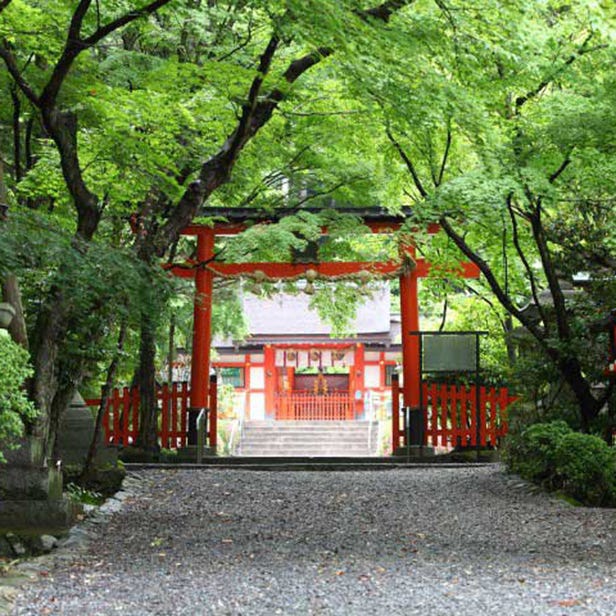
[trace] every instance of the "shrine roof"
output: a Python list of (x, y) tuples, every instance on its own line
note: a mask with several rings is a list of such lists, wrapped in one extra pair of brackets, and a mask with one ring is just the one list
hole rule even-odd
[[(261, 298), (254, 295), (246, 295), (243, 300), (244, 313), (251, 335), (314, 334), (331, 334), (331, 326), (320, 319), (317, 310), (310, 307), (311, 297), (302, 293), (296, 295), (278, 294), (269, 298)], [(389, 286), (384, 284), (375, 290), (372, 296), (357, 308), (356, 316), (351, 322), (350, 330), (357, 334), (390, 332), (390, 295)]]
[[(250, 335), (242, 346), (275, 342), (281, 343), (317, 341), (324, 342), (335, 340), (331, 337), (332, 327), (322, 320), (317, 311), (310, 306), (311, 297), (301, 293), (296, 295), (286, 294), (278, 294), (268, 298), (263, 298), (253, 295), (246, 295), (242, 300), (245, 317)], [(349, 328), (356, 336), (355, 340), (387, 345), (392, 344), (399, 333), (399, 324), (395, 322), (390, 312), (390, 292), (388, 284), (381, 284), (358, 308)], [(232, 341), (216, 340), (213, 344), (218, 347), (233, 346)]]

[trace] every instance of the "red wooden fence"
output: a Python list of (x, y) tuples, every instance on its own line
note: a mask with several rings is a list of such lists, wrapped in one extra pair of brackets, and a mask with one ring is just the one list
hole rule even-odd
[(315, 394), (310, 392), (295, 391), (277, 394), (275, 416), (277, 420), (350, 420), (354, 418), (354, 401), (348, 392), (333, 392), (325, 394)]
[[(477, 446), (478, 440), (481, 447), (497, 445), (502, 437), (506, 435), (508, 429), (507, 408), (518, 398), (509, 394), (508, 388), (480, 387), (478, 398), (476, 386), (467, 387), (423, 382), (422, 387), (423, 405), (427, 412), (424, 419), (424, 445), (438, 446), (450, 448), (457, 446)], [(392, 391), (393, 435), (394, 450), (405, 443), (406, 435), (405, 416), (400, 411), (399, 393), (395, 383)], [(477, 410), (477, 402), (479, 402), (479, 414)]]
[[(187, 445), (187, 419), (190, 396), (189, 386), (187, 382), (180, 382), (170, 385), (164, 384), (157, 392), (159, 415), (158, 433), (161, 448), (176, 449)], [(130, 389), (126, 387), (113, 389), (107, 403), (107, 410), (103, 419), (103, 424), (106, 442), (115, 445), (129, 445), (136, 442), (139, 429), (139, 412), (140, 396), (138, 387)], [(216, 403), (210, 408), (209, 435), (209, 444), (214, 447), (216, 443)], [(97, 408), (100, 404), (100, 399), (86, 400), (86, 404)], [(211, 384), (212, 401), (216, 400), (216, 386)]]

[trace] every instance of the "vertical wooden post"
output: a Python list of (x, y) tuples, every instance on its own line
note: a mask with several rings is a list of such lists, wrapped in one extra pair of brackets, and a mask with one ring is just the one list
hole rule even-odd
[(355, 417), (359, 416), (364, 410), (364, 399), (365, 367), (365, 351), (363, 343), (357, 343), (355, 347), (355, 357), (353, 371), (354, 369), (354, 381), (353, 392)]
[(420, 370), (419, 339), (418, 335), (410, 335), (410, 331), (419, 331), (418, 284), (418, 277), (414, 271), (403, 272), (400, 278), (401, 337), (402, 341), (403, 369), (403, 389), (404, 405), (414, 408), (418, 408), (420, 401)]
[(161, 396), (161, 429), (160, 431), (161, 447), (168, 449), (169, 447), (169, 422), (170, 392), (168, 383), (164, 383), (162, 387)]
[(251, 361), (251, 354), (245, 354), (244, 359), (244, 405), (244, 420), (250, 420), (251, 400), (251, 381), (250, 377)]
[(211, 325), (213, 273), (203, 265), (214, 257), (214, 234), (212, 229), (204, 229), (197, 237), (197, 260), (199, 264), (195, 277), (196, 287), (194, 306), (193, 341), (191, 372), (191, 393), (190, 408), (188, 414), (188, 445), (197, 445), (197, 417), (201, 409), (206, 408), (208, 401), (210, 355), (211, 337)]
[(210, 408), (209, 417), (210, 421), (209, 430), (209, 446), (213, 449), (213, 453), (216, 454), (217, 438), (217, 383), (217, 375), (210, 375), (209, 400), (209, 410)]
[(392, 454), (394, 454), (400, 445), (400, 399), (399, 376), (397, 373), (392, 373), (392, 380), (391, 390), (392, 394), (392, 401), (391, 405), (392, 411)]
[(275, 416), (275, 403), (276, 381), (275, 350), (270, 344), (264, 346), (264, 370), (265, 392), (265, 415), (267, 418), (271, 418)]

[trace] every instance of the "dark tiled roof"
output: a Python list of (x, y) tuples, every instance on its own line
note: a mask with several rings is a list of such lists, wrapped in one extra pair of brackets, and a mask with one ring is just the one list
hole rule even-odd
[[(314, 207), (288, 208), (279, 208), (269, 212), (255, 208), (213, 207), (204, 207), (198, 214), (203, 217), (221, 217), (232, 223), (259, 222), (274, 222), (288, 216), (302, 212), (307, 212), (315, 214), (330, 210), (332, 208)], [(399, 223), (404, 222), (405, 218), (412, 214), (412, 209), (408, 207), (402, 207), (397, 215), (382, 206), (365, 207), (335, 207), (336, 212), (340, 214), (350, 214), (360, 217), (366, 222)]]

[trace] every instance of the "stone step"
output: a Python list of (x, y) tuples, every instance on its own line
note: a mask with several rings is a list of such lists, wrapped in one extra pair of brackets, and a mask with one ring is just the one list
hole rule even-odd
[(342, 453), (346, 455), (354, 455), (358, 454), (369, 455), (367, 452), (367, 447), (325, 447), (309, 446), (305, 445), (278, 447), (274, 446), (264, 447), (257, 447), (248, 445), (242, 446), (241, 455), (248, 455), (252, 452), (261, 455), (267, 455), (267, 452), (272, 452), (272, 455), (277, 455), (281, 452), (286, 451), (291, 452), (296, 455), (300, 452), (314, 452), (309, 455), (316, 455), (327, 456), (329, 451), (334, 451)]
[(365, 420), (352, 420), (347, 421), (341, 420), (324, 421), (300, 420), (282, 420), (278, 421), (270, 420), (250, 420), (245, 422), (245, 426), (256, 427), (282, 427), (282, 428), (290, 426), (301, 427), (342, 427), (366, 427), (369, 422)]
[[(266, 457), (367, 457), (374, 453), (378, 426), (377, 422), (359, 421), (250, 421), (245, 424), (239, 451), (241, 456)], [(367, 444), (370, 433), (372, 448)]]
[(302, 433), (298, 432), (290, 433), (273, 432), (260, 432), (256, 433), (244, 432), (244, 436), (252, 441), (265, 441), (269, 439), (302, 440), (324, 440), (336, 442), (342, 440), (358, 441), (367, 439), (367, 430), (360, 433), (345, 433), (341, 434), (335, 433)]

